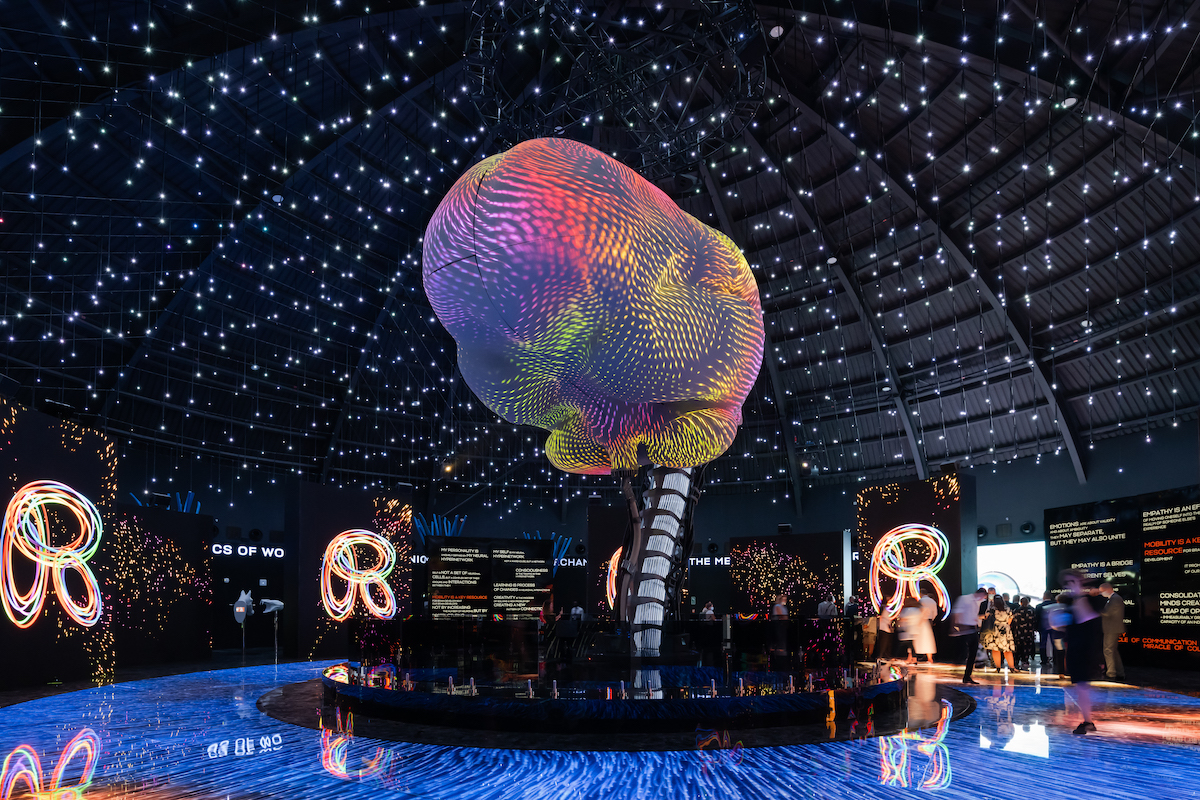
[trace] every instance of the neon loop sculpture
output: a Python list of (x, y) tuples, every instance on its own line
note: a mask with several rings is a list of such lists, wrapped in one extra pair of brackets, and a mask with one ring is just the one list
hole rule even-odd
[[(8, 617), (20, 628), (28, 628), (36, 621), (44, 604), (50, 577), (65, 613), (81, 625), (91, 627), (99, 621), (102, 611), (102, 601), (98, 582), (87, 563), (96, 553), (101, 542), (102, 522), (98, 510), (92, 502), (69, 486), (51, 481), (36, 481), (25, 485), (17, 492), (7, 506), (0, 538), (0, 600)], [(79, 531), (75, 538), (66, 545), (56, 546), (50, 543), (47, 507), (61, 506), (75, 516)], [(14, 549), (35, 564), (33, 584), (24, 592), (17, 588), (14, 573)], [(86, 593), (85, 603), (77, 604), (67, 589), (64, 573), (69, 568), (82, 577)]]
[[(97, 764), (100, 747), (100, 737), (90, 728), (85, 728), (69, 741), (61, 754), (48, 786), (43, 791), (42, 782), (42, 767), (36, 751), (30, 746), (23, 744), (14, 749), (5, 759), (0, 770), (0, 798), (6, 800), (13, 796), (19, 782), (24, 782), (30, 797), (52, 800), (80, 800), (83, 791), (91, 784)], [(63, 782), (68, 767), (81, 752), (84, 756), (82, 774), (75, 785), (64, 787)]]
[[(360, 597), (370, 613), (378, 619), (391, 619), (397, 611), (396, 596), (386, 580), (397, 563), (397, 553), (392, 543), (378, 533), (359, 529), (353, 529), (337, 534), (330, 542), (323, 557), (321, 579), (322, 602), (327, 613), (335, 620), (344, 621), (351, 615), (356, 598)], [(358, 547), (363, 547), (373, 551), (377, 562), (371, 568), (359, 569)], [(339, 596), (333, 588), (332, 581), (334, 576), (347, 583), (345, 594)], [(382, 596), (382, 602), (377, 601), (371, 590), (374, 585)]]
[[(943, 620), (950, 612), (950, 602), (947, 590), (936, 574), (944, 567), (949, 551), (949, 543), (946, 535), (936, 528), (922, 524), (910, 523), (891, 529), (876, 543), (872, 556), (869, 587), (873, 607), (878, 611), (884, 607), (880, 577), (884, 576), (896, 580), (896, 587), (886, 607), (890, 614), (896, 613), (907, 597), (920, 598), (919, 583), (924, 580), (932, 584), (939, 607), (943, 610)], [(904, 544), (918, 541), (928, 547), (929, 555), (923, 563), (909, 566)]]

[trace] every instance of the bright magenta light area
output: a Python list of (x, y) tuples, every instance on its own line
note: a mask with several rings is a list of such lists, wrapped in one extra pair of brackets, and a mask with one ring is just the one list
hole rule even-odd
[[(397, 564), (397, 553), (391, 542), (378, 533), (354, 528), (338, 534), (330, 541), (323, 558), (321, 580), (322, 601), (326, 611), (334, 620), (343, 621), (351, 616), (356, 598), (360, 597), (371, 615), (381, 619), (391, 619), (397, 611), (396, 597), (386, 579)], [(359, 568), (359, 548), (372, 552), (375, 560), (374, 566)], [(346, 583), (345, 593), (339, 595), (332, 585), (334, 576)], [(372, 590), (373, 585), (382, 599), (378, 600)]]
[[(103, 525), (99, 513), (92, 502), (69, 486), (51, 481), (34, 481), (23, 486), (8, 503), (0, 537), (0, 600), (8, 617), (20, 628), (28, 628), (36, 621), (44, 604), (50, 580), (65, 612), (79, 624), (89, 627), (100, 621), (102, 602), (98, 583), (87, 563), (99, 549)], [(73, 540), (61, 546), (51, 544), (49, 507), (61, 507), (76, 518), (78, 532)], [(18, 553), (35, 564), (32, 585), (24, 593), (16, 586), (13, 556)], [(69, 593), (63, 573), (73, 569), (83, 580), (85, 591), (84, 603), (79, 604)]]
[[(912, 523), (892, 528), (875, 545), (872, 556), (870, 575), (870, 594), (874, 608), (878, 611), (884, 607), (881, 578), (885, 576), (896, 580), (896, 587), (886, 606), (889, 613), (894, 614), (902, 605), (906, 597), (920, 598), (920, 583), (925, 580), (932, 585), (943, 619), (949, 614), (950, 602), (947, 589), (936, 575), (945, 565), (949, 550), (949, 542), (944, 533), (938, 529), (927, 525)], [(909, 555), (906, 545), (918, 545), (910, 549), (929, 550), (923, 563), (908, 565)]]

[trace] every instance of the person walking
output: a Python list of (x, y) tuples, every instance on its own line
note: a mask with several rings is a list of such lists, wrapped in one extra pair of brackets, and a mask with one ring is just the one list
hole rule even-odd
[(1013, 612), (1012, 629), (1015, 646), (1015, 659), (1018, 667), (1027, 670), (1032, 670), (1032, 659), (1036, 649), (1035, 633), (1036, 625), (1036, 615), (1034, 610), (1030, 605), (1030, 598), (1026, 596), (1019, 596), (1019, 606)]
[(915, 653), (915, 640), (923, 614), (919, 601), (911, 596), (904, 600), (897, 619), (898, 629), (896, 636), (899, 642), (899, 651), (904, 654), (906, 664), (917, 664), (917, 659)]
[(953, 605), (953, 622), (950, 635), (959, 639), (965, 652), (962, 684), (979, 684), (972, 677), (979, 644), (979, 624), (986, 609), (988, 594), (981, 586), (974, 594), (960, 596)]
[(1066, 664), (1074, 689), (1076, 703), (1081, 712), (1082, 720), (1072, 733), (1080, 735), (1097, 730), (1092, 718), (1091, 683), (1101, 677), (1103, 628), (1101, 614), (1107, 600), (1084, 590), (1084, 574), (1078, 570), (1070, 569), (1061, 572), (1060, 577), (1070, 618), (1066, 633)]
[(1002, 656), (1010, 671), (1019, 671), (1014, 662), (1015, 641), (1011, 628), (1013, 614), (1001, 596), (995, 596), (994, 601), (994, 608), (988, 615), (981, 637), (981, 643), (985, 650), (991, 651), (993, 664), (998, 671), (1002, 668)]
[(1125, 602), (1110, 583), (1105, 582), (1100, 585), (1100, 595), (1106, 599), (1102, 612), (1103, 652), (1106, 668), (1106, 678), (1117, 680), (1125, 680), (1124, 667), (1119, 651), (1119, 641), (1121, 634), (1125, 633)]

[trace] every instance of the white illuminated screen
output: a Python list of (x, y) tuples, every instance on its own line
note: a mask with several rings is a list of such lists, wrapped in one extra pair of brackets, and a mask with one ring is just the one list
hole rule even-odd
[(977, 547), (977, 572), (979, 585), (985, 586), (992, 585), (1001, 594), (1007, 593), (1012, 597), (1018, 594), (1034, 597), (1033, 605), (1039, 602), (1046, 589), (1046, 546), (1044, 541), (1031, 541)]

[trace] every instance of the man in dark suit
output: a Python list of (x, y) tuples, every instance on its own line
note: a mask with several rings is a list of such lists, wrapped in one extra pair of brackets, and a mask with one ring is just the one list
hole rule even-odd
[(1125, 631), (1125, 602), (1109, 582), (1100, 584), (1100, 594), (1107, 599), (1102, 611), (1103, 639), (1103, 652), (1106, 665), (1106, 675), (1109, 679), (1124, 680), (1124, 670), (1118, 647), (1119, 638)]
[(1044, 668), (1051, 663), (1054, 653), (1051, 643), (1051, 627), (1046, 609), (1055, 602), (1053, 593), (1046, 591), (1043, 596), (1043, 602), (1037, 605), (1035, 609), (1035, 617), (1040, 639), (1039, 645), (1041, 653), (1041, 663)]

